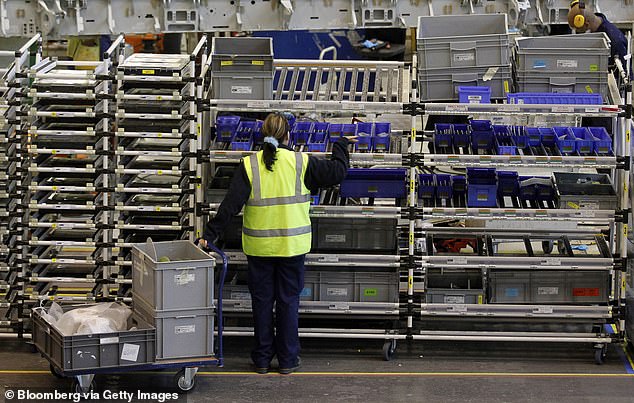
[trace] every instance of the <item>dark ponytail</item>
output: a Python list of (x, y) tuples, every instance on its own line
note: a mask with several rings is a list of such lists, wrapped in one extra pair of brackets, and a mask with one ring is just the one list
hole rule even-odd
[(267, 170), (273, 171), (273, 163), (277, 160), (276, 155), (277, 147), (270, 143), (264, 142), (262, 146), (263, 154), (263, 160), (265, 164)]
[(280, 113), (273, 113), (268, 115), (264, 121), (262, 128), (262, 133), (264, 137), (264, 141), (262, 146), (263, 156), (263, 160), (267, 169), (272, 172), (273, 170), (273, 166), (276, 160), (276, 155), (279, 144), (285, 141), (290, 129), (288, 121), (284, 115)]

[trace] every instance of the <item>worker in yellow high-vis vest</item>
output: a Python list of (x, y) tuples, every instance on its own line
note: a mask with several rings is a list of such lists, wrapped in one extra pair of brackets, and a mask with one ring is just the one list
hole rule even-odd
[(255, 345), (251, 355), (256, 373), (268, 373), (273, 358), (277, 356), (280, 374), (290, 374), (299, 368), (298, 310), (300, 297), (304, 282), (304, 260), (311, 247), (311, 225), (309, 213), (311, 191), (338, 184), (344, 179), (349, 165), (348, 143), (357, 139), (353, 137), (342, 137), (333, 144), (332, 159), (321, 159), (295, 152), (288, 145), (290, 127), (286, 117), (279, 112), (267, 116), (262, 127), (264, 142), (261, 151), (243, 159), (234, 176), (226, 196), (221, 204), (215, 217), (208, 223), (201, 244), (215, 243), (230, 221), (244, 207), (242, 235), (242, 246), (248, 261), (248, 284), (252, 299), (252, 307), (254, 322)]

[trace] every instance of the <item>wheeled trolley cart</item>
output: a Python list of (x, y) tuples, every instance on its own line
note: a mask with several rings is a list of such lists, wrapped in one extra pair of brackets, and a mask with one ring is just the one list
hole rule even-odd
[[(72, 392), (90, 392), (94, 387), (94, 375), (134, 371), (148, 371), (168, 369), (178, 369), (173, 384), (180, 392), (188, 392), (195, 387), (195, 376), (199, 367), (216, 365), (223, 366), (222, 288), (227, 266), (227, 257), (219, 250), (214, 250), (222, 260), (218, 293), (217, 305), (213, 305), (213, 292), (209, 291), (211, 318), (217, 317), (217, 348), (213, 350), (213, 340), (215, 328), (213, 319), (207, 322), (208, 327), (195, 332), (195, 326), (181, 323), (170, 323), (159, 315), (148, 317), (147, 312), (137, 309), (136, 304), (127, 324), (127, 330), (93, 334), (63, 335), (59, 328), (48, 321), (43, 308), (33, 309), (33, 340), (36, 347), (49, 362), (52, 375), (73, 378)], [(164, 304), (170, 301), (168, 297), (163, 298), (159, 293), (167, 283), (168, 276), (177, 279), (183, 290), (200, 284), (194, 282), (188, 283), (184, 281), (199, 273), (192, 272), (192, 267), (211, 263), (209, 281), (203, 285), (214, 287), (215, 260), (188, 241), (161, 242), (153, 243), (149, 241), (144, 245), (134, 246), (133, 251), (138, 257), (133, 266), (133, 273), (154, 273), (143, 278), (156, 292), (153, 297), (161, 299)], [(190, 347), (190, 352), (182, 352), (182, 356), (170, 355), (164, 346), (167, 339), (177, 346), (185, 343)], [(191, 335), (204, 338), (201, 344), (212, 344), (210, 349), (199, 350), (204, 354), (196, 355), (196, 351), (191, 351), (198, 343), (190, 341)], [(88, 305), (63, 306), (65, 312)], [(156, 256), (157, 251), (160, 256), (160, 264)]]

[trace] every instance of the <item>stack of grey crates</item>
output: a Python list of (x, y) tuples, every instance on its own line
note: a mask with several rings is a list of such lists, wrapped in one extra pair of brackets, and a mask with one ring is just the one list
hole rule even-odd
[(212, 60), (212, 78), (211, 95), (212, 99), (230, 99), (261, 100), (272, 99), (273, 90), (272, 89), (274, 68), (273, 63), (273, 47), (271, 38), (227, 38), (213, 37), (212, 42), (211, 56)]
[(570, 35), (525, 38), (517, 39), (515, 66), (516, 81), (518, 92), (590, 93), (601, 94), (605, 99), (608, 87), (608, 66), (610, 54), (610, 41), (604, 33), (591, 33), (593, 34)]
[(486, 86), (491, 88), (491, 98), (502, 99), (512, 86), (511, 62), (506, 14), (487, 14), (482, 15), (430, 16), (421, 16), (418, 20), (417, 47), (418, 61), (418, 76), (421, 101), (453, 101), (458, 99), (458, 86)]
[(135, 244), (132, 250), (133, 272), (132, 276), (133, 302), (133, 311), (156, 328), (156, 360), (162, 360), (203, 357), (214, 356), (214, 274), (215, 260), (198, 248), (190, 241), (153, 242), (148, 239), (147, 243)]

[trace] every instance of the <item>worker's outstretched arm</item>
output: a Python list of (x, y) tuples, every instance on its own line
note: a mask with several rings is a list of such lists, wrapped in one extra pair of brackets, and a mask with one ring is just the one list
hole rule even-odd
[(327, 187), (339, 184), (345, 178), (349, 165), (349, 154), (348, 149), (349, 139), (342, 137), (333, 144), (331, 159), (322, 159), (311, 157), (307, 168), (304, 181), (307, 188), (312, 191), (316, 191), (320, 188)]

